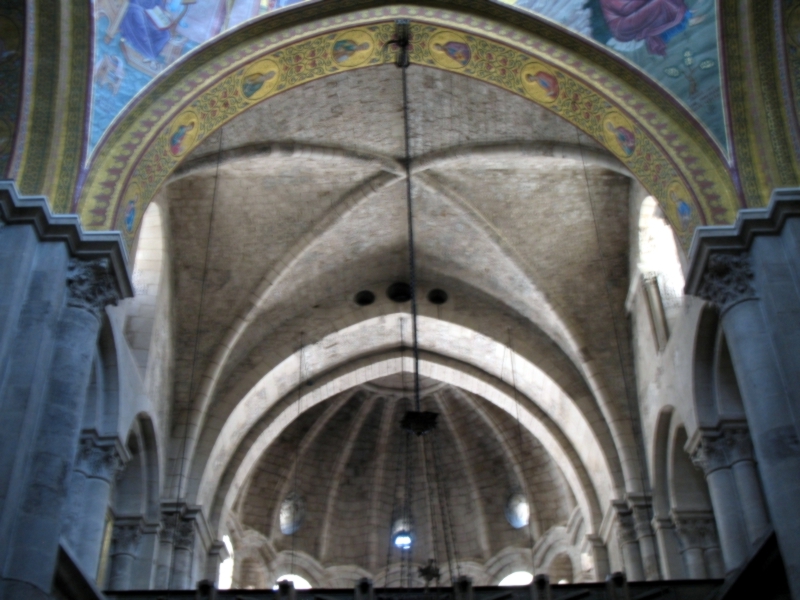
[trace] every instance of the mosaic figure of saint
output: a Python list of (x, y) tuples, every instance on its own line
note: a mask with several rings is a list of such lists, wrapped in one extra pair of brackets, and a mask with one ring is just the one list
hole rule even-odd
[(126, 207), (124, 219), (126, 229), (129, 233), (133, 231), (133, 228), (135, 220), (135, 208), (136, 198), (129, 200), (127, 207)]
[(120, 30), (126, 43), (140, 54), (143, 58), (151, 63), (156, 63), (161, 52), (171, 37), (171, 22), (166, 21), (168, 14), (165, 8), (165, 0), (130, 0), (124, 17), (120, 25)]
[(682, 32), (691, 24), (692, 14), (683, 0), (587, 0), (583, 7), (592, 9), (592, 23), (593, 37), (604, 43), (608, 42), (612, 37), (621, 42), (644, 40), (649, 53), (661, 56), (666, 55), (667, 43), (676, 35)]
[(370, 48), (370, 44), (366, 42), (359, 44), (352, 40), (346, 39), (335, 41), (333, 48), (333, 55), (335, 60), (340, 63), (344, 62), (353, 56), (356, 52), (368, 50)]
[(184, 139), (187, 134), (194, 129), (195, 125), (193, 121), (187, 124), (181, 124), (172, 135), (170, 139), (170, 149), (173, 154), (177, 156), (184, 151), (183, 144)]
[(530, 83), (537, 83), (545, 92), (548, 97), (554, 99), (558, 97), (559, 91), (559, 85), (555, 76), (543, 71), (539, 71), (533, 74), (529, 73), (525, 75), (525, 79)]
[(626, 157), (631, 157), (635, 149), (635, 134), (624, 126), (616, 126), (610, 122), (606, 122), (606, 129), (613, 134)]
[(246, 98), (250, 98), (255, 94), (263, 87), (264, 83), (272, 79), (276, 76), (276, 72), (273, 70), (265, 73), (253, 73), (245, 77), (242, 87), (243, 94)]
[(434, 44), (434, 50), (445, 53), (452, 59), (464, 66), (468, 64), (471, 58), (471, 52), (468, 45), (457, 41), (449, 41), (444, 44)]
[(680, 220), (682, 229), (685, 230), (689, 227), (691, 220), (691, 207), (679, 196), (672, 190), (670, 190), (670, 196), (672, 201), (676, 204), (678, 216)]

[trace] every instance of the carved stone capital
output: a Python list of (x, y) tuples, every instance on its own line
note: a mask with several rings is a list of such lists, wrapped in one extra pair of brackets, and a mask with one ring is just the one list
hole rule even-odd
[(92, 436), (86, 436), (81, 439), (76, 466), (76, 470), (83, 473), (88, 477), (96, 478), (111, 482), (122, 470), (124, 466), (124, 460), (115, 441), (100, 440)]
[(174, 541), (175, 548), (180, 548), (190, 550), (192, 549), (194, 544), (195, 530), (194, 521), (180, 520), (175, 530)]
[(752, 285), (753, 271), (748, 254), (713, 254), (709, 257), (707, 267), (700, 286), (697, 292), (698, 296), (717, 305), (721, 309), (736, 301), (755, 296), (755, 290)]
[(633, 543), (638, 541), (638, 535), (636, 525), (636, 521), (633, 512), (625, 501), (615, 501), (613, 505), (617, 514), (618, 529), (620, 542), (623, 544)]
[(159, 534), (161, 541), (171, 543), (175, 542), (174, 541), (175, 534), (180, 517), (178, 513), (168, 513), (163, 515), (161, 525), (161, 529)]
[(673, 511), (673, 521), (675, 525), (679, 540), (683, 549), (718, 547), (715, 524), (713, 514), (705, 512), (693, 513), (677, 512)]
[(691, 460), (695, 465), (703, 470), (706, 476), (717, 470), (729, 467), (730, 464), (726, 450), (727, 446), (723, 437), (718, 434), (714, 435), (706, 433), (702, 435), (699, 443), (694, 451), (691, 455)]
[(723, 438), (729, 461), (731, 465), (741, 461), (754, 461), (754, 455), (749, 429), (743, 425), (736, 427), (726, 427), (722, 429)]
[(140, 523), (123, 523), (114, 525), (113, 536), (113, 555), (126, 554), (134, 556), (138, 553), (138, 545), (142, 535), (142, 531)]
[(86, 260), (73, 258), (69, 264), (67, 276), (68, 297), (67, 305), (85, 310), (99, 318), (106, 305), (115, 304), (120, 297), (112, 275), (109, 261), (105, 259)]

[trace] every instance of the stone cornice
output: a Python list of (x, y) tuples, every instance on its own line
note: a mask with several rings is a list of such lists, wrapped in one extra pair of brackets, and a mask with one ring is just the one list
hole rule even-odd
[(13, 181), (0, 179), (0, 220), (9, 225), (16, 224), (27, 224), (33, 226), (41, 240), (66, 243), (73, 257), (86, 260), (105, 259), (109, 261), (110, 272), (122, 298), (131, 297), (133, 293), (128, 267), (127, 253), (121, 234), (116, 231), (84, 231), (77, 214), (52, 214), (46, 199), (41, 196), (22, 197)]
[(755, 237), (761, 235), (777, 235), (781, 230), (786, 220), (791, 217), (800, 217), (800, 188), (783, 188), (773, 190), (769, 207), (740, 210), (735, 223), (729, 226), (704, 226), (696, 228), (690, 251), (685, 290), (686, 294), (697, 295), (703, 285), (703, 280), (711, 255), (716, 253), (729, 254), (741, 254), (749, 249)]

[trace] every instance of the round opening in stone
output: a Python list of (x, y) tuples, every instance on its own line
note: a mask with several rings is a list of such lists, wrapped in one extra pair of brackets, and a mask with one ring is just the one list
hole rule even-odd
[(427, 296), (428, 300), (433, 304), (437, 305), (441, 305), (448, 301), (448, 294), (444, 290), (438, 289), (430, 290)]
[(389, 286), (386, 293), (389, 299), (395, 302), (399, 303), (408, 302), (411, 298), (411, 289), (408, 283), (401, 282), (396, 282)]
[(521, 492), (515, 492), (510, 495), (507, 501), (505, 511), (506, 517), (510, 525), (516, 529), (519, 529), (528, 525), (530, 517), (530, 508), (526, 498)]
[(357, 292), (354, 298), (355, 303), (360, 306), (367, 306), (372, 304), (375, 300), (375, 294), (371, 291), (367, 290), (364, 290)]
[(280, 531), (285, 535), (291, 535), (297, 532), (302, 524), (305, 516), (305, 509), (303, 499), (297, 494), (292, 492), (286, 496), (281, 504), (279, 516)]

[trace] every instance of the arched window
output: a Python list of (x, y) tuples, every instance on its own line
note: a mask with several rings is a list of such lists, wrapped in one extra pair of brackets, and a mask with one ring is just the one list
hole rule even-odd
[(673, 326), (682, 306), (683, 290), (685, 282), (678, 249), (672, 229), (657, 202), (651, 195), (642, 202), (639, 220), (639, 252), (638, 269), (642, 276), (659, 349), (663, 349), (668, 337), (669, 328)]
[(228, 535), (224, 535), (222, 540), (228, 552), (228, 557), (221, 562), (219, 568), (218, 589), (223, 590), (231, 588), (232, 584), (234, 565), (234, 554), (232, 544)]
[(132, 279), (135, 295), (131, 302), (125, 329), (125, 334), (137, 363), (144, 374), (146, 370), (156, 313), (156, 303), (160, 288), (162, 267), (164, 256), (164, 235), (160, 208), (157, 203), (151, 202), (143, 217), (136, 248)]
[(293, 574), (287, 574), (277, 577), (276, 583), (273, 587), (273, 591), (278, 589), (278, 583), (282, 581), (289, 581), (293, 583), (296, 590), (306, 590), (312, 588), (311, 584), (306, 579), (299, 575)]
[(501, 586), (521, 586), (528, 585), (533, 581), (533, 576), (530, 572), (524, 571), (518, 571), (513, 573), (512, 573), (501, 580), (498, 585)]

